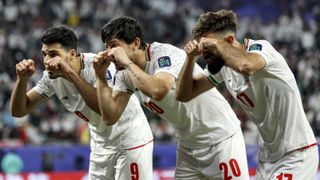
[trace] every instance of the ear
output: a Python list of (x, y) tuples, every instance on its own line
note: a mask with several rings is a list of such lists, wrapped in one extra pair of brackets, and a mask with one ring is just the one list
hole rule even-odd
[(225, 36), (224, 35), (224, 39), (228, 44), (232, 45), (233, 44), (235, 40), (235, 36), (230, 34), (229, 34)]
[(76, 57), (77, 55), (77, 53), (75, 49), (70, 49), (68, 53), (70, 57)]
[(133, 48), (134, 50), (138, 50), (140, 48), (141, 42), (140, 37), (139, 39), (138, 37), (134, 39), (133, 44)]

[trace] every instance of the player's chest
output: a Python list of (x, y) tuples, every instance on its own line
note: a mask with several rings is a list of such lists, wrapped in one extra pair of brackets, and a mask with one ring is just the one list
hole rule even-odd
[(60, 83), (59, 85), (55, 85), (54, 87), (56, 94), (56, 95), (59, 100), (68, 111), (72, 112), (79, 111), (83, 109), (84, 103), (80, 94), (74, 85), (70, 83)]
[(157, 101), (143, 94), (142, 92), (138, 91), (135, 93), (137, 96), (141, 104), (146, 108), (154, 113), (155, 113), (161, 116), (162, 115), (166, 115), (164, 116), (174, 113), (176, 113), (176, 109), (178, 106), (177, 102), (175, 99), (175, 92), (172, 88), (161, 101)]
[(224, 80), (227, 87), (227, 88), (231, 94), (238, 102), (243, 108), (249, 111), (253, 111), (253, 110), (257, 105), (255, 90), (249, 77), (241, 74), (234, 71), (228, 71), (228, 72), (224, 74)]

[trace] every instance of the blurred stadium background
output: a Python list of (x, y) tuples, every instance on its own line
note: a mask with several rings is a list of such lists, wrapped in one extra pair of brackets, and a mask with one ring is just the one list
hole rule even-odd
[[(15, 81), (15, 64), (24, 58), (32, 58), (36, 60), (38, 69), (30, 82), (31, 87), (40, 79), (43, 68), (40, 50), (41, 46), (40, 36), (46, 28), (63, 24), (73, 27), (79, 39), (79, 52), (97, 52), (103, 49), (99, 31), (103, 24), (114, 17), (125, 15), (137, 18), (143, 25), (147, 42), (157, 41), (170, 43), (182, 47), (191, 37), (191, 30), (199, 14), (206, 11), (212, 11), (224, 8), (234, 10), (238, 15), (240, 25), (238, 31), (239, 38), (250, 37), (256, 39), (268, 39), (286, 59), (297, 80), (300, 89), (305, 110), (309, 121), (318, 139), (320, 135), (320, 0), (224, 0), (219, 1), (201, 0), (57, 0), (53, 1), (37, 0), (0, 0), (0, 164), (0, 179), (45, 179), (86, 179), (86, 173), (88, 168), (89, 148), (89, 136), (86, 123), (79, 119), (73, 113), (66, 113), (62, 106), (54, 98), (24, 118), (13, 118), (10, 114), (8, 106), (11, 92)], [(154, 179), (172, 179), (175, 162), (175, 143), (174, 130), (167, 122), (158, 117), (146, 112), (155, 138), (154, 161)], [(257, 161), (257, 143), (258, 135), (257, 130), (245, 114), (236, 104), (222, 86), (221, 91), (233, 107), (242, 123), (247, 149), (250, 173), (254, 174)], [(15, 171), (19, 174), (8, 174)]]

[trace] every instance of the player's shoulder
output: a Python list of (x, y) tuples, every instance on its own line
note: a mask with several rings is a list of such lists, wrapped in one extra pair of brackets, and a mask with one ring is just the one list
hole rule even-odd
[(248, 51), (264, 51), (264, 50), (272, 48), (272, 46), (270, 42), (266, 40), (263, 39), (261, 40), (246, 39), (245, 42), (247, 50)]
[(92, 66), (93, 57), (97, 54), (91, 53), (80, 53), (80, 58), (83, 65), (85, 70), (86, 69), (89, 68), (89, 70)]
[(84, 61), (92, 61), (92, 58), (97, 54), (93, 53), (80, 53), (80, 58)]
[(173, 45), (167, 43), (153, 42), (154, 43), (150, 44), (150, 49), (151, 61), (156, 60), (160, 59), (158, 58), (166, 57), (174, 59), (177, 58), (182, 58), (187, 55), (186, 54), (184, 50), (177, 47)]
[(151, 51), (156, 51), (154, 52), (161, 51), (168, 51), (183, 52), (183, 50), (182, 49), (171, 44), (166, 43), (154, 42), (150, 44), (150, 47)]

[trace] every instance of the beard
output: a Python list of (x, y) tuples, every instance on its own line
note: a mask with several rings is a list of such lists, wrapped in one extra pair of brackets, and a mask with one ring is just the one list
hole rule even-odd
[(58, 78), (63, 76), (61, 75), (50, 72), (48, 72), (48, 77), (51, 79), (57, 79)]
[(219, 72), (221, 70), (225, 63), (223, 59), (219, 56), (216, 55), (212, 53), (207, 53), (203, 54), (203, 57), (207, 63), (206, 67), (211, 74), (215, 74)]

